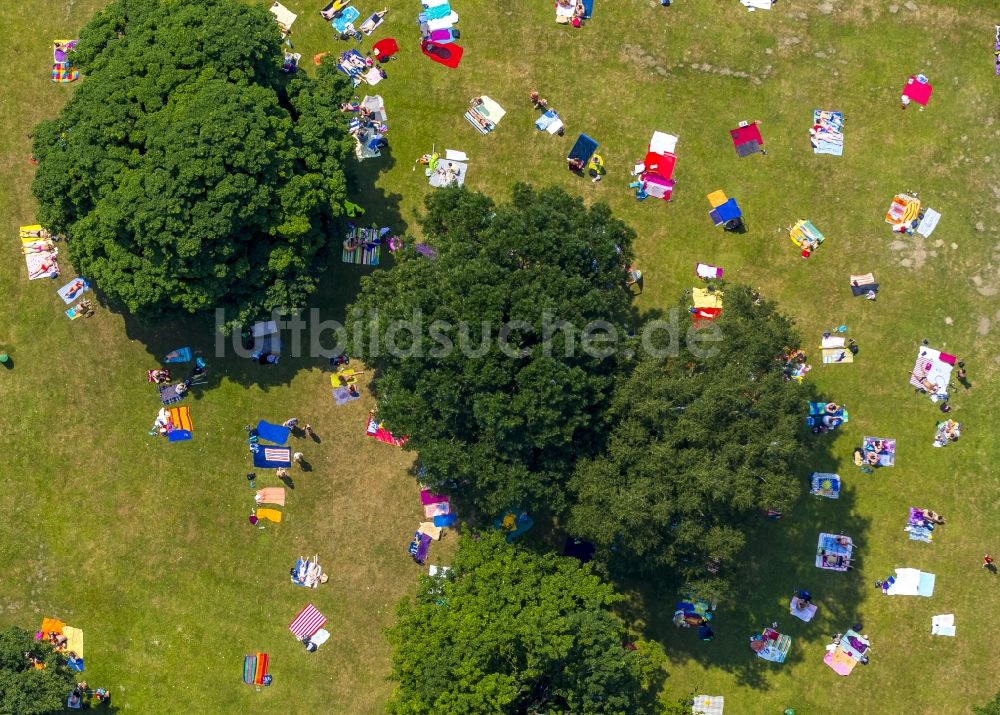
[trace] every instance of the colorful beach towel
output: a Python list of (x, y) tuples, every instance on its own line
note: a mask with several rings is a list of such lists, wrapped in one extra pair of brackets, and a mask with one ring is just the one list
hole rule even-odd
[(360, 11), (352, 6), (348, 6), (341, 11), (341, 15), (331, 22), (331, 26), (340, 34), (345, 34), (348, 30), (348, 26), (353, 24), (356, 19), (360, 16)]
[(865, 436), (863, 439), (863, 451), (866, 455), (870, 452), (877, 452), (879, 456), (879, 466), (883, 466), (887, 467), (894, 466), (895, 448), (896, 447), (894, 439)]
[(380, 421), (376, 419), (374, 413), (370, 413), (367, 424), (366, 431), (367, 435), (374, 438), (379, 441), (396, 446), (403, 446), (407, 440), (405, 436), (398, 438), (394, 436), (391, 432), (383, 427)]
[(192, 352), (190, 347), (184, 347), (172, 351), (166, 355), (162, 360), (163, 363), (183, 363), (191, 361), (192, 357)]
[(909, 378), (909, 384), (919, 390), (926, 392), (934, 402), (947, 398), (953, 368), (957, 361), (956, 356), (941, 352), (928, 346), (919, 346), (918, 355)]
[(732, 139), (736, 152), (740, 158), (764, 151), (762, 149), (764, 142), (758, 124), (754, 123), (745, 123), (741, 126), (730, 131), (730, 135)]
[(28, 253), (24, 255), (28, 274), (29, 280), (34, 280), (42, 278), (53, 278), (59, 276), (59, 266), (55, 255), (46, 251), (38, 253)]
[(250, 448), (253, 455), (253, 463), (255, 467), (265, 469), (275, 469), (281, 467), (291, 467), (291, 449), (286, 447), (275, 447), (258, 444), (252, 444)]
[(79, 79), (79, 70), (71, 67), (69, 63), (56, 63), (52, 65), (51, 74), (51, 81), (55, 83), (70, 83)]
[(174, 404), (181, 401), (186, 396), (187, 392), (177, 393), (178, 384), (162, 385), (158, 387), (161, 403), (165, 405)]
[(311, 604), (309, 604), (302, 609), (289, 626), (289, 629), (297, 639), (301, 640), (312, 636), (326, 624), (328, 620)]
[(333, 389), (332, 394), (336, 405), (340, 406), (356, 400), (360, 399), (360, 393), (352, 393), (349, 387), (342, 386)]
[(169, 409), (170, 422), (173, 428), (168, 432), (167, 437), (170, 442), (184, 441), (192, 439), (193, 427), (189, 406), (184, 406), (174, 407)]
[(828, 154), (839, 156), (843, 155), (843, 143), (844, 139), (843, 132), (844, 119), (842, 113), (838, 111), (826, 111), (818, 109), (814, 111), (813, 125), (810, 131), (810, 139), (815, 154)]
[(832, 473), (818, 473), (814, 472), (811, 476), (811, 484), (810, 493), (819, 496), (832, 499), (838, 499), (840, 494), (841, 484), (839, 475)]

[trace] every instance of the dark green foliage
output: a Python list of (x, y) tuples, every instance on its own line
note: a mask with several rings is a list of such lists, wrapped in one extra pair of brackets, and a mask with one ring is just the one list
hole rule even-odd
[(784, 381), (778, 357), (785, 347), (798, 345), (791, 324), (769, 302), (756, 300), (748, 288), (733, 285), (725, 291), (725, 310), (717, 323), (723, 339), (704, 346), (717, 348), (713, 356), (697, 357), (687, 353), (666, 360), (645, 356), (617, 392), (607, 420), (611, 428), (606, 454), (580, 462), (571, 484), (577, 503), (571, 508), (570, 527), (572, 533), (592, 540), (608, 558), (613, 546), (616, 566), (647, 573), (667, 567), (691, 583), (706, 587), (706, 565), (713, 560), (724, 562), (737, 554), (744, 542), (742, 523), (748, 515), (758, 519), (765, 508), (788, 508), (799, 492), (798, 479), (790, 467), (800, 444), (807, 394), (799, 384)]
[[(599, 414), (608, 401), (618, 360), (588, 356), (578, 345), (568, 358), (564, 331), (552, 331), (548, 350), (543, 344), (545, 315), (553, 324), (562, 319), (579, 329), (598, 319), (620, 328), (628, 317), (629, 295), (624, 288), (625, 272), (631, 258), (633, 233), (603, 205), (589, 207), (558, 189), (535, 190), (518, 184), (510, 204), (496, 205), (484, 195), (457, 189), (440, 191), (428, 196), (423, 224), (425, 239), (438, 253), (433, 261), (409, 249), (391, 271), (379, 271), (364, 279), (348, 332), (354, 339), (350, 352), (378, 367), (377, 391), (380, 415), (395, 433), (408, 435), (426, 470), (425, 483), (474, 503), (489, 515), (510, 504), (559, 508), (563, 503), (565, 481), (578, 454), (587, 454), (599, 444), (594, 432)], [(396, 339), (396, 355), (385, 349), (395, 321), (412, 321), (416, 315), (424, 328), (413, 345), (404, 333)], [(505, 354), (496, 340), (502, 326), (525, 321), (510, 334), (511, 354)], [(463, 350), (458, 327), (464, 324), (470, 337)], [(434, 321), (444, 321), (454, 329), (438, 324), (440, 337), (434, 335)], [(488, 326), (492, 339), (484, 344), (482, 326)], [(377, 357), (371, 350), (373, 337), (381, 347)]]
[[(61, 656), (52, 651), (47, 643), (36, 644), (31, 634), (19, 628), (13, 627), (0, 632), (0, 715), (43, 715), (47, 713), (60, 712), (74, 685), (73, 673), (66, 667)], [(46, 664), (45, 669), (37, 670), (30, 664), (25, 655), (29, 651)]]
[(1000, 694), (999, 692), (993, 701), (981, 706), (973, 706), (972, 710), (975, 715), (1000, 715)]
[[(535, 554), (508, 543), (495, 531), (476, 540), (465, 536), (446, 580), (423, 578), (415, 603), (405, 601), (399, 606), (398, 621), (388, 634), (393, 645), (393, 679), (399, 683), (388, 705), (389, 713), (404, 714), (472, 715), (476, 713), (650, 713), (663, 711), (656, 699), (664, 658), (657, 644), (631, 638), (623, 622), (610, 609), (622, 597), (574, 559)], [(624, 647), (634, 641), (635, 650)]]
[(351, 89), (336, 73), (324, 72), (314, 81), (299, 73), (291, 80), (280, 72), (282, 52), (276, 25), (268, 12), (230, 0), (117, 0), (93, 18), (82, 32), (76, 58), (84, 77), (57, 119), (43, 122), (35, 130), (34, 149), (39, 165), (33, 188), (40, 205), (39, 222), (68, 236), (69, 255), (80, 272), (132, 312), (153, 316), (170, 309), (191, 312), (226, 306), (245, 319), (274, 308), (300, 308), (315, 287), (312, 268), (347, 194), (341, 165), (349, 146), (345, 120), (336, 107)]

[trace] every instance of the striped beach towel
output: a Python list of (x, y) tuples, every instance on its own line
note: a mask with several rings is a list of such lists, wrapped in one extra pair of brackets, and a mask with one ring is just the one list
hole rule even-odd
[(171, 424), (173, 425), (174, 429), (185, 430), (189, 432), (193, 431), (193, 424), (191, 418), (189, 406), (173, 407), (169, 411)]
[(312, 604), (309, 604), (302, 609), (289, 626), (289, 630), (300, 640), (312, 636), (326, 624), (327, 620)]

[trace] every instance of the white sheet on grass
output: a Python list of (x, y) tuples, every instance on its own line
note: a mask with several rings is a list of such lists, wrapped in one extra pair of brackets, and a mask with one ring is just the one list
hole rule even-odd
[(924, 217), (921, 221), (916, 230), (919, 234), (925, 237), (929, 237), (936, 227), (941, 216), (940, 213), (928, 207), (925, 212)]
[(676, 145), (679, 138), (673, 135), (657, 131), (654, 131), (649, 146), (649, 151), (657, 154), (675, 153)]
[(955, 637), (956, 633), (955, 619), (954, 614), (945, 614), (932, 617), (932, 625), (931, 634), (934, 635)]

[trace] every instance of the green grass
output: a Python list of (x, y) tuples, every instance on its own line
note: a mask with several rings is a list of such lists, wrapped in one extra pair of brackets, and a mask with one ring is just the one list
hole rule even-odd
[[(983, 550), (1000, 550), (993, 406), (997, 385), (1000, 267), (999, 86), (990, 62), (994, 19), (978, 0), (922, 0), (916, 13), (861, 0), (824, 15), (822, 3), (782, 2), (771, 12), (746, 13), (735, 0), (677, 3), (667, 11), (649, 0), (598, 1), (596, 18), (581, 31), (554, 25), (550, 4), (458, 0), (465, 60), (457, 72), (435, 65), (416, 52), (415, 1), (396, 4), (375, 37), (396, 36), (403, 48), (379, 89), (391, 120), (391, 156), (358, 169), (373, 188), (360, 198), (372, 216), (414, 230), (427, 181), (411, 162), (433, 146), (466, 150), (472, 158), (467, 186), (501, 197), (515, 180), (559, 184), (592, 200), (606, 201), (636, 229), (645, 289), (638, 306), (647, 312), (673, 304), (699, 259), (726, 267), (727, 277), (757, 285), (797, 319), (808, 350), (824, 329), (846, 322), (862, 349), (854, 366), (815, 366), (808, 379), (851, 410), (851, 422), (822, 446), (827, 462), (803, 454), (802, 479), (812, 468), (840, 472), (847, 486), (840, 502), (806, 498), (779, 523), (762, 523), (737, 575), (740, 598), (721, 607), (712, 645), (670, 625), (673, 593), (637, 591), (631, 611), (670, 655), (668, 684), (676, 691), (725, 694), (731, 712), (831, 713), (851, 709), (960, 714), (992, 695), (1000, 661), (990, 635), (990, 617), (1000, 607), (999, 582), (977, 568)], [(291, 360), (266, 373), (235, 359), (213, 362), (214, 386), (191, 401), (197, 436), (190, 444), (166, 445), (145, 435), (158, 405), (142, 374), (162, 352), (183, 342), (211, 350), (209, 328), (198, 321), (146, 330), (113, 313), (70, 323), (50, 282), (26, 282), (15, 227), (33, 221), (28, 133), (74, 90), (47, 82), (51, 38), (73, 36), (102, 2), (25, 0), (0, 6), (0, 234), (7, 236), (0, 274), (9, 312), (0, 336), (17, 367), (0, 375), (6, 486), (0, 493), (0, 622), (34, 628), (43, 615), (58, 616), (86, 631), (89, 682), (114, 687), (118, 706), (134, 712), (378, 712), (390, 690), (384, 629), (397, 599), (413, 589), (417, 572), (404, 550), (419, 515), (408, 455), (362, 437), (369, 400), (334, 409), (319, 361)], [(281, 420), (294, 415), (313, 424), (324, 441), (303, 448), (315, 471), (296, 475), (283, 523), (259, 532), (245, 522), (251, 503), (242, 425), (259, 417)], [(962, 441), (941, 451), (930, 448), (937, 411), (905, 384), (920, 339), (964, 357), (974, 389), (955, 396), (955, 415), (965, 426)], [(637, 202), (626, 189), (628, 170), (655, 128), (679, 135), (676, 200)], [(897, 250), (882, 216), (894, 192), (914, 189), (945, 216), (931, 241), (910, 238)], [(842, 680), (820, 663), (826, 638), (859, 619), (875, 645), (871, 665)], [(860, 544), (859, 568), (849, 575), (820, 572), (811, 565), (816, 531), (851, 533)], [(315, 13), (320, 4), (294, 0), (285, 3), (300, 14), (293, 39), (307, 67), (314, 52), (345, 50)], [(813, 156), (806, 132), (817, 107), (842, 110), (847, 117), (845, 157)], [(933, 599), (886, 599), (871, 586), (898, 566), (913, 566), (939, 575)], [(598, 139), (610, 173), (597, 185), (568, 175), (563, 158), (579, 130)], [(285, 627), (309, 599), (329, 617), (333, 638), (318, 654), (307, 655)], [(850, 463), (851, 450), (864, 433), (897, 438), (897, 467), (862, 476)], [(788, 663), (776, 667), (754, 659), (745, 642), (753, 629), (775, 620), (795, 639)], [(746, 211), (750, 233), (730, 237), (710, 226), (704, 195), (721, 187)], [(312, 594), (288, 585), (285, 574), (297, 554), (319, 551), (334, 578)], [(909, 505), (932, 506), (950, 519), (931, 545), (907, 542), (901, 530)], [(496, 132), (481, 138), (461, 117), (469, 97), (486, 92), (509, 111)], [(335, 318), (357, 287), (358, 271), (334, 263), (316, 303)], [(737, 159), (725, 133), (741, 119), (761, 119), (769, 156)], [(240, 684), (241, 656), (256, 648), (272, 653), (275, 687), (258, 693)], [(563, 139), (535, 132), (527, 92), (536, 86), (568, 123)], [(909, 74), (922, 71), (936, 84), (928, 111), (899, 111), (898, 89)], [(808, 262), (799, 258), (783, 229), (799, 218), (810, 218), (828, 240)], [(787, 616), (787, 597), (795, 586), (809, 587), (821, 606), (817, 619), (806, 625)], [(873, 270), (884, 288), (876, 304), (848, 297), (847, 274)], [(956, 613), (957, 639), (930, 638), (931, 615)], [(433, 560), (446, 560), (448, 543), (433, 546)]]

